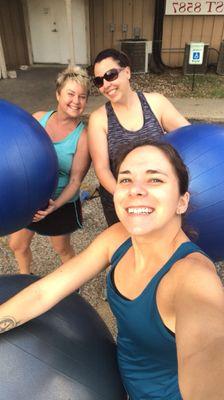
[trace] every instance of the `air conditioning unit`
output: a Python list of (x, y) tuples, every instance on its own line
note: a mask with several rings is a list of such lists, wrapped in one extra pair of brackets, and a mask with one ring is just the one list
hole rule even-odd
[(220, 45), (219, 55), (218, 59), (217, 68), (217, 74), (224, 75), (224, 41), (223, 39)]
[(183, 74), (186, 75), (201, 74), (205, 74), (207, 70), (208, 59), (208, 55), (209, 45), (207, 44), (204, 45), (203, 61), (202, 64), (198, 65), (195, 65), (189, 64), (190, 49), (190, 45), (188, 42), (185, 46), (184, 60), (183, 63)]
[(134, 40), (130, 39), (125, 40), (121, 41), (121, 50), (125, 52), (128, 56), (130, 59), (132, 72), (139, 73), (145, 72), (144, 73), (148, 72), (149, 56), (152, 52), (152, 43), (153, 42), (142, 39), (138, 39)]

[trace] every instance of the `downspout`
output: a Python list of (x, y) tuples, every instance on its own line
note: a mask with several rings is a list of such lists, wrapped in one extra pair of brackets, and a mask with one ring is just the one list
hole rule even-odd
[(4, 53), (2, 44), (1, 35), (0, 38), (0, 80), (2, 76), (3, 79), (6, 79), (7, 77), (7, 71), (5, 61)]
[(155, 8), (154, 27), (153, 34), (152, 53), (152, 57), (151, 70), (156, 73), (163, 73), (166, 67), (162, 60), (161, 55), (162, 46), (163, 28), (163, 21), (165, 13), (165, 0), (155, 0)]
[(75, 65), (75, 51), (74, 46), (75, 48), (74, 40), (73, 27), (72, 8), (72, 1), (70, 0), (65, 0), (66, 10), (67, 25), (68, 33), (69, 54), (69, 65)]

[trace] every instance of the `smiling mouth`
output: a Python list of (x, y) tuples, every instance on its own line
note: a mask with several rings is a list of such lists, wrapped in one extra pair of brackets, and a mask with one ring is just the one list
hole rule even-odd
[(107, 95), (111, 95), (115, 93), (116, 91), (116, 90), (114, 87), (113, 89), (109, 89), (106, 93)]
[(125, 210), (129, 213), (127, 214), (136, 215), (148, 215), (152, 213), (153, 211), (153, 209), (148, 207), (130, 207)]
[(70, 109), (74, 111), (78, 111), (79, 109), (79, 107), (75, 107), (69, 106)]

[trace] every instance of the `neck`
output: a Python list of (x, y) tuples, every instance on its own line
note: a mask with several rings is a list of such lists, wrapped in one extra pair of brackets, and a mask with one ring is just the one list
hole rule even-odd
[(113, 104), (113, 108), (117, 109), (116, 108), (121, 106), (125, 108), (125, 109), (129, 109), (134, 105), (132, 104), (136, 104), (136, 100), (137, 96), (136, 92), (131, 89), (131, 86), (125, 93), (119, 101)]
[(65, 113), (59, 108), (57, 108), (57, 110), (54, 115), (55, 116), (55, 120), (58, 125), (68, 125), (77, 126), (80, 121), (80, 118), (73, 118), (69, 116)]
[(181, 244), (189, 240), (180, 227), (178, 227), (173, 230), (171, 235), (171, 230), (162, 233), (158, 232), (148, 235), (136, 236), (132, 237), (132, 241), (134, 250), (135, 258), (135, 263), (136, 269), (142, 269), (158, 266), (163, 266)]

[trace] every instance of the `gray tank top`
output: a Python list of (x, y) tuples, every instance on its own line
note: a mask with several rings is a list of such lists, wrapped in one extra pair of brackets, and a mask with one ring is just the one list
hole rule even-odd
[(151, 109), (143, 93), (137, 92), (141, 105), (142, 109), (144, 122), (142, 127), (136, 131), (130, 131), (124, 128), (120, 123), (114, 111), (110, 102), (106, 102), (106, 109), (108, 121), (108, 150), (109, 154), (110, 166), (112, 173), (115, 174), (116, 164), (116, 160), (117, 156), (122, 150), (126, 144), (135, 143), (140, 144), (148, 139), (160, 140), (161, 136), (164, 132), (157, 119)]

